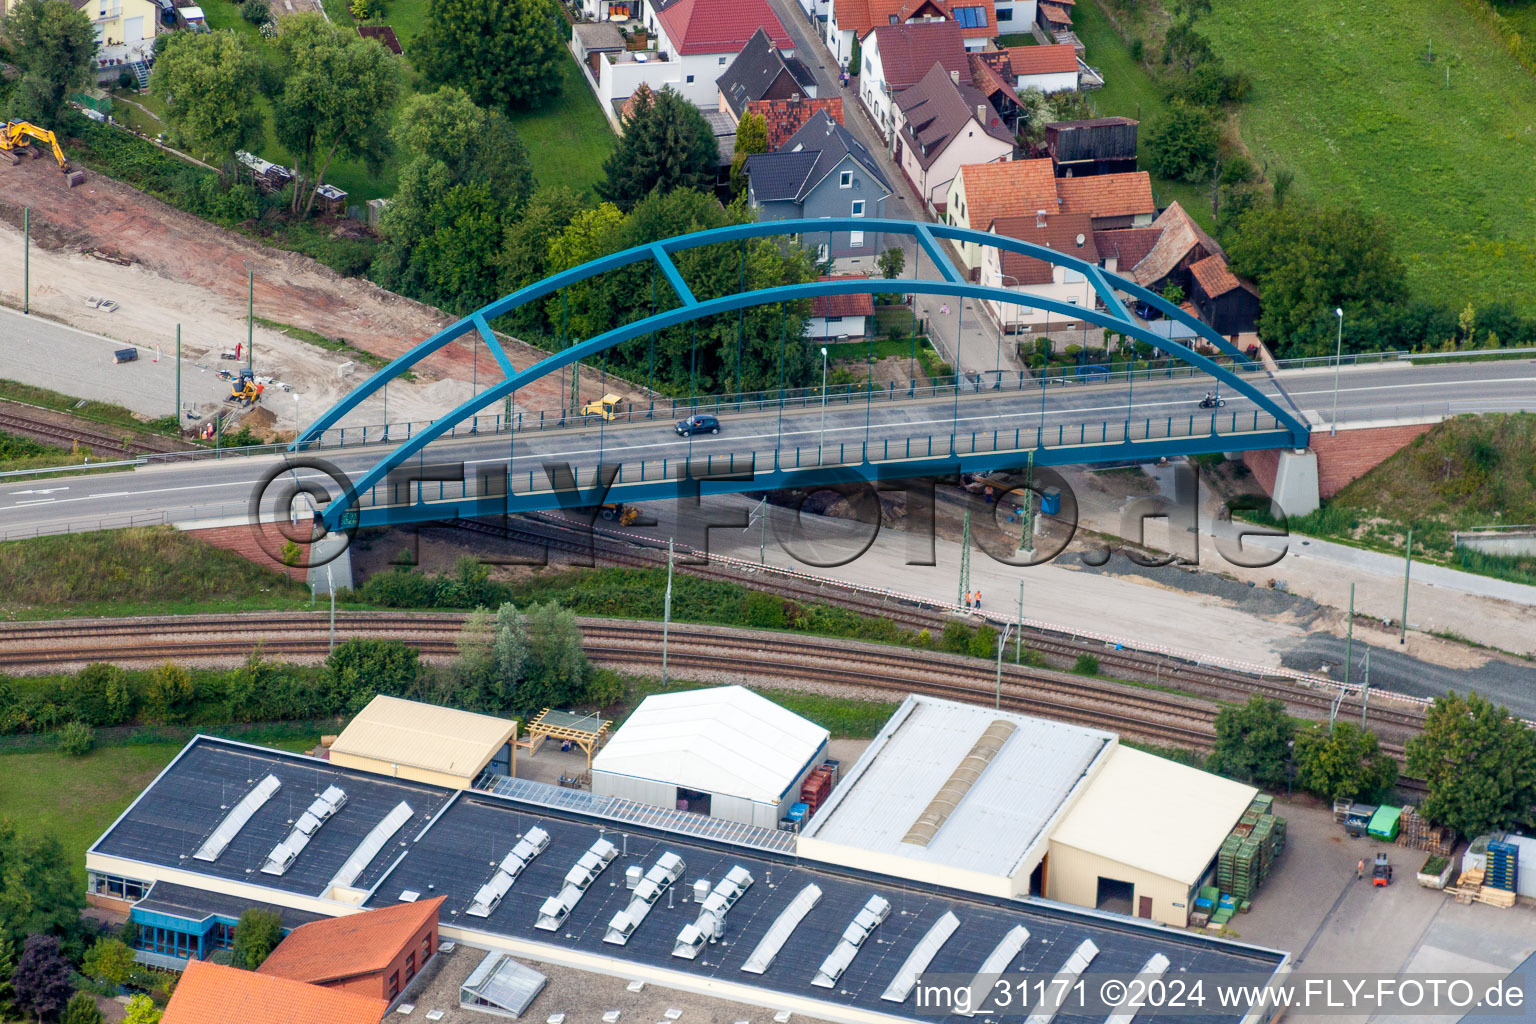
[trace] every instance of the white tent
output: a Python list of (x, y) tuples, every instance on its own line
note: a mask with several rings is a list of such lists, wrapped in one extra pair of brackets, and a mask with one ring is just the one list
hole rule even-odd
[(688, 806), (716, 817), (772, 828), (799, 796), (799, 787), (805, 776), (825, 758), (828, 731), (739, 685), (654, 695), (645, 699), (592, 762), (592, 792), (668, 807)]

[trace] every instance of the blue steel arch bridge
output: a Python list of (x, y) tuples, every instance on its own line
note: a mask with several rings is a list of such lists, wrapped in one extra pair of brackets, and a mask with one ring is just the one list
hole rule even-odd
[[(740, 224), (678, 236), (605, 256), (520, 289), (462, 318), (386, 364), (300, 433), (289, 451), (310, 452), (350, 412), (429, 355), (464, 337), (482, 341), (505, 377), (418, 429), (354, 481), (344, 481), (321, 513), (328, 528), (430, 521), (687, 496), (811, 487), (855, 480), (904, 479), (1034, 465), (1067, 465), (1309, 445), (1309, 428), (1300, 410), (1264, 369), (1210, 328), (1151, 290), (1067, 253), (998, 235), (939, 224), (860, 217)], [(669, 425), (652, 422), (610, 427), (604, 420), (536, 434), (510, 429), (497, 439), (480, 436), (467, 448), (457, 428), (514, 397), (518, 390), (632, 339), (722, 313), (839, 294), (924, 294), (1035, 307), (1146, 342), (1183, 364), (1183, 390), (1136, 405), (1136, 390), (1175, 376), (1164, 370), (1122, 373), (1117, 382), (1080, 389), (1054, 389), (1047, 379), (1018, 374), (1017, 386), (997, 374), (989, 387), (957, 373), (952, 383), (897, 395), (869, 390), (853, 408), (843, 395), (829, 427), (827, 397), (788, 403), (785, 388), (737, 407), (719, 436), (678, 438)], [(938, 277), (832, 279), (747, 290), (710, 299), (696, 298), (672, 256), (699, 247), (771, 236), (813, 236), (846, 230), (910, 237), (938, 270)], [(574, 343), (523, 368), (516, 368), (490, 325), (495, 319), (611, 270), (650, 263), (675, 295), (676, 305)], [(971, 242), (1029, 256), (1086, 276), (1102, 309), (968, 281), (954, 267), (939, 241)], [(1193, 332), (1198, 341), (1187, 344), (1150, 330), (1127, 310), (1126, 299), (1145, 304)], [(1195, 407), (1200, 386), (1220, 390), (1228, 405), (1208, 410)], [(1191, 347), (1200, 342), (1231, 358), (1230, 366)]]

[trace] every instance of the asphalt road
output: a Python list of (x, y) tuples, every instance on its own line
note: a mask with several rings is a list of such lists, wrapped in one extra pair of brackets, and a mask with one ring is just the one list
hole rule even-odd
[[(1082, 423), (1089, 441), (1103, 428), (1113, 440), (1129, 419), (1134, 430), (1150, 420), (1157, 434), (1171, 421), (1175, 434), (1185, 433), (1193, 417), (1196, 432), (1209, 431), (1210, 414), (1196, 408), (1208, 381), (1205, 377), (1136, 383), (1133, 395), (1125, 385), (1072, 385), (1047, 389), (1043, 416), (1038, 390), (1002, 392), (864, 404), (798, 407), (751, 414), (722, 416), (722, 434), (680, 439), (666, 422), (594, 426), (442, 441), (429, 447), (423, 463), (466, 462), (466, 475), (502, 471), (511, 445), (515, 490), (525, 490), (530, 472), (543, 487), (545, 462), (570, 463), (585, 484), (598, 463), (626, 465), (626, 481), (640, 461), (658, 467), (677, 459), (711, 460), (717, 469), (730, 462), (771, 466), (776, 448), (785, 464), (815, 465), (819, 448), (829, 464), (841, 457), (857, 462), (859, 446), (868, 441), (873, 457), (947, 456), (952, 429), (962, 450), (990, 450), (994, 431), (1005, 448), (1017, 430), (1026, 445), (1043, 422), (1047, 446), (1058, 428), (1068, 442)], [(49, 479), (13, 478), (0, 485), (0, 537), (117, 525), (134, 516), (184, 522), (242, 515), (257, 478), (280, 461), (276, 456), (152, 465), (131, 472)], [(1340, 419), (1346, 423), (1464, 413), (1536, 409), (1536, 362), (1522, 360), (1426, 367), (1393, 364), (1343, 370), (1338, 397)], [(1316, 429), (1328, 421), (1333, 397), (1331, 369), (1282, 374), (1284, 387)], [(320, 453), (355, 481), (385, 454), (382, 446)], [(1229, 392), (1221, 429), (1235, 417), (1240, 430), (1252, 423), (1255, 406)], [(1253, 377), (1264, 393), (1276, 394), (1274, 380)]]

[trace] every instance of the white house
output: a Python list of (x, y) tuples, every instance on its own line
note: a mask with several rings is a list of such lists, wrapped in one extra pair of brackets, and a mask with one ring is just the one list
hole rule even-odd
[(1076, 91), (1079, 87), (1079, 65), (1075, 48), (1069, 43), (1006, 48), (1016, 90), (1037, 89), (1046, 94), (1063, 91)]
[[(831, 341), (866, 337), (873, 323), (874, 313), (872, 295), (865, 294), (818, 296), (811, 299), (811, 316), (807, 318), (805, 338), (823, 341)], [(819, 280), (853, 280), (857, 276), (836, 276)]]
[(951, 20), (947, 9), (936, 0), (831, 0), (827, 14), (825, 33), (826, 42), (839, 64), (855, 75), (859, 71), (850, 66), (856, 41), (861, 41), (877, 26)]
[(930, 212), (944, 202), (952, 181), (962, 166), (1012, 160), (1015, 147), (1014, 137), (985, 96), (971, 85), (960, 83), (958, 72), (947, 72), (936, 62), (922, 81), (896, 96), (897, 128), (894, 146), (894, 157)]
[[(1060, 312), (1050, 312), (1027, 304), (1028, 295), (1038, 295), (1090, 309), (1096, 302), (1096, 294), (1084, 273), (1018, 253), (1003, 252), (992, 246), (982, 246), (980, 281), (990, 286), (1017, 292), (1022, 297), (1018, 305), (991, 299), (986, 300), (1006, 333), (1075, 326), (1081, 322)], [(1099, 258), (1090, 216), (1079, 213), (1054, 214), (1042, 209), (1032, 216), (997, 218), (991, 224), (992, 233), (1051, 248), (1097, 266)]]
[[(1050, 158), (1042, 158), (961, 166), (950, 184), (943, 217), (945, 224), (986, 232), (996, 218), (1023, 216), (1042, 209), (1052, 211), (1057, 208), (1056, 182)], [(957, 245), (966, 270), (975, 270), (980, 264), (982, 246), (968, 242)]]
[(895, 25), (878, 26), (862, 39), (859, 98), (887, 139), (891, 140), (898, 127), (896, 121), (895, 96), (918, 83), (937, 63), (966, 86), (972, 83), (971, 71), (959, 27), (952, 20)]
[(705, 109), (718, 109), (719, 99), (717, 81), (758, 30), (762, 29), (785, 57), (794, 57), (795, 44), (765, 0), (674, 0), (664, 4), (646, 4), (645, 26), (656, 37), (656, 46), (643, 62), (668, 65), (660, 81), (647, 81), (654, 89), (668, 83), (691, 102)]

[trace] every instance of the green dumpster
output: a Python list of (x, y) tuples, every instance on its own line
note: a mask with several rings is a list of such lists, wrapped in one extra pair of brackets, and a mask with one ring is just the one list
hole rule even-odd
[(1397, 838), (1400, 826), (1401, 808), (1383, 805), (1378, 808), (1371, 818), (1368, 827), (1368, 834), (1373, 838), (1390, 842)]

